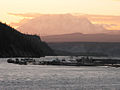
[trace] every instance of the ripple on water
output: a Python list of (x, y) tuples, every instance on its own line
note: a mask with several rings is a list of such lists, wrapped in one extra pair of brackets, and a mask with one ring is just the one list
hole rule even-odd
[(0, 64), (0, 90), (119, 90), (120, 88), (120, 68), (106, 67), (86, 67), (60, 66), (53, 66), (31, 65), (21, 65), (9, 64), (3, 61)]

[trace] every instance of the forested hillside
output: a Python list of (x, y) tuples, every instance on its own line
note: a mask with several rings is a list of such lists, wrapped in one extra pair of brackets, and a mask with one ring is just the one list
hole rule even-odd
[(120, 42), (61, 42), (57, 43), (48, 43), (49, 46), (54, 50), (57, 55), (76, 55), (83, 56), (81, 55), (85, 56), (83, 55), (88, 56), (113, 56), (118, 57), (116, 56), (120, 57)]
[(54, 55), (53, 51), (46, 43), (41, 41), (40, 37), (36, 35), (33, 35), (23, 34), (11, 27), (7, 25), (0, 22), (0, 57), (39, 57), (49, 55)]

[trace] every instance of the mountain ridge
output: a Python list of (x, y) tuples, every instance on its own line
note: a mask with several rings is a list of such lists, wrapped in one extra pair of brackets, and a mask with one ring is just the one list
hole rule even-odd
[(77, 32), (85, 34), (103, 33), (107, 33), (108, 29), (107, 31), (103, 26), (94, 24), (87, 18), (83, 17), (80, 17), (74, 16), (70, 14), (58, 14), (54, 15), (44, 15), (37, 17), (34, 18), (29, 20), (25, 23), (18, 27), (17, 29), (25, 33), (27, 33), (36, 34), (36, 33), (41, 35), (42, 36), (49, 35), (64, 34), (68, 34)]
[(39, 57), (47, 55), (53, 55), (53, 51), (45, 42), (41, 41), (40, 37), (36, 35), (34, 35), (24, 34), (18, 31), (11, 27), (6, 24), (0, 22), (0, 57)]
[(103, 33), (93, 34), (89, 34), (75, 33), (70, 33), (72, 34), (68, 34), (56, 35), (42, 36), (41, 35), (41, 39), (44, 41), (49, 42), (120, 42), (120, 34), (119, 33), (117, 34), (107, 34)]

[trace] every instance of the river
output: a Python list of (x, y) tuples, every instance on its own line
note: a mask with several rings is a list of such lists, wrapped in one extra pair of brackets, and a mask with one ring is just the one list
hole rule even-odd
[(21, 65), (11, 64), (6, 62), (6, 59), (0, 59), (0, 90), (120, 90), (120, 68), (110, 67), (96, 67), (74, 66), (56, 66), (38, 65)]

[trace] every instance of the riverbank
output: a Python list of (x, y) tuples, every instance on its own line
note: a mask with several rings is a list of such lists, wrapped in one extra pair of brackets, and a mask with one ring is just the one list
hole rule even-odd
[(67, 66), (109, 66), (116, 67), (120, 67), (120, 58), (115, 58), (101, 57), (103, 58), (99, 57), (90, 57), (86, 56), (88, 57), (84, 56), (80, 57), (75, 57), (69, 56), (69, 58), (65, 59), (67, 58), (61, 58), (61, 59), (57, 57), (54, 57), (50, 59), (51, 58), (46, 58), (44, 57), (36, 59), (38, 60), (31, 58), (15, 58), (13, 59), (11, 58), (7, 60), (8, 63), (12, 63), (22, 65), (30, 65), (28, 64), (35, 65), (52, 65)]

